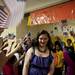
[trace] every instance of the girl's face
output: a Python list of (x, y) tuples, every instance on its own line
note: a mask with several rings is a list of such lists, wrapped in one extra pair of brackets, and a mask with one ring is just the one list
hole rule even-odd
[(59, 45), (56, 45), (56, 50), (59, 50), (60, 49)]
[(71, 44), (71, 41), (68, 40), (67, 43), (70, 47)]
[(40, 35), (38, 40), (39, 42), (39, 46), (41, 47), (45, 47), (47, 44), (49, 39), (47, 35), (45, 34), (41, 34), (43, 35)]
[(31, 38), (28, 37), (26, 40), (26, 44), (29, 45), (31, 45), (32, 41), (31, 42)]

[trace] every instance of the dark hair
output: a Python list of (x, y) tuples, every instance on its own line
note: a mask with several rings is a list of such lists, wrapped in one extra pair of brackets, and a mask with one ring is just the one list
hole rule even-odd
[(17, 60), (16, 56), (14, 54), (8, 61), (7, 63), (11, 63), (13, 65)]
[(55, 51), (56, 49), (56, 45), (60, 46), (59, 47), (59, 50), (63, 50), (61, 45), (59, 41), (55, 41)]
[(69, 41), (71, 44), (72, 42), (72, 40), (71, 39), (67, 39), (67, 43)]
[(38, 33), (36, 38), (34, 42), (36, 44), (34, 45), (38, 47), (39, 45), (39, 41), (38, 40), (40, 35), (45, 34), (46, 34), (49, 39), (47, 45), (48, 49), (51, 50), (52, 50), (53, 45), (51, 39), (50, 35), (49, 34), (46, 30), (43, 30), (39, 33)]

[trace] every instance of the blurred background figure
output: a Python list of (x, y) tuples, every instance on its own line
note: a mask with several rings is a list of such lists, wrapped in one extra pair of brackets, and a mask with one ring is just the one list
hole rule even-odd
[(62, 75), (64, 64), (64, 63), (63, 50), (61, 45), (59, 41), (55, 41), (55, 46), (54, 44), (55, 47), (53, 52), (54, 56), (54, 62), (55, 66), (54, 75)]
[(72, 40), (71, 39), (67, 39), (67, 45), (65, 50), (64, 51), (64, 56), (65, 68), (65, 75), (75, 75), (75, 69), (74, 71), (75, 67), (75, 51), (73, 46), (72, 45)]

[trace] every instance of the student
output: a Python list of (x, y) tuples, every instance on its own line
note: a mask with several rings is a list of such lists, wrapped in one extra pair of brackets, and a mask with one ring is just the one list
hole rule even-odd
[(66, 66), (65, 64), (66, 68), (65, 66), (66, 70), (66, 72), (65, 70), (66, 74), (67, 75), (75, 75), (75, 54), (74, 47), (72, 45), (72, 40), (71, 39), (67, 39), (67, 45), (65, 50), (64, 48), (64, 59)]
[[(18, 43), (16, 47), (17, 48), (15, 48), (8, 53), (6, 53), (6, 50), (2, 50), (6, 47), (5, 43), (7, 42), (3, 42), (2, 48), (1, 46), (0, 49), (0, 75), (2, 75), (2, 71), (3, 67), (8, 60), (13, 56), (16, 51), (20, 48), (21, 44), (22, 43)], [(0, 28), (0, 35), (1, 35), (5, 28)]]
[[(14, 73), (16, 73), (14, 70), (14, 63), (15, 63), (17, 59), (16, 58), (14, 54), (5, 64), (3, 67), (3, 75), (19, 75)], [(17, 71), (17, 70), (16, 69), (16, 71)]]
[(63, 59), (64, 61), (63, 55), (63, 51), (61, 45), (59, 41), (56, 41), (55, 44), (55, 48), (53, 53), (54, 55), (54, 60), (55, 68), (54, 75), (62, 75), (63, 67), (64, 66)]
[(51, 53), (52, 45), (51, 39), (48, 32), (44, 30), (42, 30), (37, 36), (36, 41), (34, 45), (35, 46), (33, 46), (28, 50), (26, 55), (25, 58), (23, 69), (23, 75), (53, 75), (54, 69), (54, 62), (53, 57)]

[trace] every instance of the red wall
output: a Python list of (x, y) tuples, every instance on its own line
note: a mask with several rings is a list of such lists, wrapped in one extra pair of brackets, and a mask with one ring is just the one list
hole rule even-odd
[(47, 23), (45, 24), (50, 23), (59, 22), (60, 20), (69, 19), (70, 20), (75, 19), (75, 0), (71, 0), (73, 1), (66, 2), (66, 3), (54, 6), (43, 9), (35, 11), (30, 14), (30, 24), (33, 25), (40, 24), (44, 24)]

